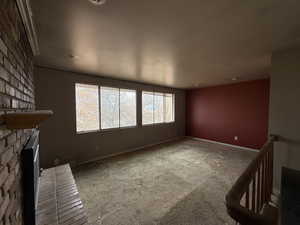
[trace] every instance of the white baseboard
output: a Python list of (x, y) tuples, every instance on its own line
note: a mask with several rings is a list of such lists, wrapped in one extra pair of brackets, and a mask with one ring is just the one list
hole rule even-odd
[(247, 150), (247, 151), (258, 152), (259, 150), (260, 149), (256, 149), (245, 147), (234, 145), (224, 143), (210, 140), (206, 139), (199, 138), (190, 136), (185, 136), (188, 138), (204, 142), (210, 143), (217, 144), (229, 147), (232, 147), (236, 149)]
[(89, 163), (96, 162), (105, 159), (121, 155), (138, 151), (143, 149), (148, 148), (162, 144), (175, 141), (180, 139), (187, 138), (204, 142), (217, 144), (225, 146), (232, 147), (236, 149), (245, 150), (255, 152), (260, 151), (257, 149), (255, 149), (244, 147), (233, 145), (228, 144), (219, 142), (213, 141), (206, 139), (198, 138), (190, 136), (179, 136), (181, 137), (177, 137), (158, 142), (152, 144), (146, 145), (131, 149), (118, 153), (108, 155), (104, 156), (97, 157), (90, 160), (85, 161), (77, 163), (74, 163), (73, 161), (75, 167)]
[(177, 137), (169, 139), (159, 142), (157, 142), (152, 144), (146, 145), (131, 149), (118, 153), (108, 155), (104, 156), (97, 157), (90, 160), (85, 161), (77, 163), (74, 167), (82, 165), (89, 163), (96, 162), (105, 159), (113, 157), (118, 156), (125, 154), (134, 152), (148, 148), (156, 146), (161, 144), (165, 144), (166, 143), (176, 141), (185, 138), (185, 136), (179, 136), (181, 137)]

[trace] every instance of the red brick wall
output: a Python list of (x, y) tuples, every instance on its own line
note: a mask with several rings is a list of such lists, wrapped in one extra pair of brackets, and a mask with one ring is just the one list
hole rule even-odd
[[(0, 0), (0, 115), (11, 112), (28, 110), (34, 108), (33, 62), (33, 56), (17, 7), (15, 0)], [(0, 118), (0, 225), (19, 225), (23, 224), (22, 213), (22, 199), (21, 182), (22, 172), (20, 168), (20, 152), (32, 131), (30, 130), (7, 130), (2, 120)]]

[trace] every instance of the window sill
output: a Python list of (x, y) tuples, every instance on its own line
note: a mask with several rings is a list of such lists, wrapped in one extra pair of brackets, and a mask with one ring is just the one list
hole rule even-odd
[(85, 134), (94, 133), (100, 132), (100, 130), (91, 130), (87, 131), (79, 131), (81, 132), (76, 131), (76, 134), (79, 135)]
[(129, 126), (127, 127), (114, 128), (102, 129), (96, 130), (86, 131), (76, 132), (77, 136), (78, 135), (93, 133), (105, 133), (109, 132), (120, 131), (130, 129), (136, 128), (139, 126)]
[[(93, 133), (105, 133), (109, 132), (122, 131), (124, 130), (138, 128), (139, 126), (135, 125), (137, 126), (132, 126), (116, 128), (101, 129), (97, 130), (84, 131), (76, 132), (77, 135), (81, 135)], [(157, 127), (165, 125), (170, 125), (175, 124), (175, 121), (171, 122), (160, 123), (150, 124), (146, 124), (141, 126), (142, 128), (145, 127)]]
[(136, 124), (135, 126), (130, 126), (126, 127), (114, 128), (102, 129), (99, 131), (104, 133), (107, 132), (120, 131), (130, 129), (137, 128)]
[(171, 122), (167, 122), (161, 123), (145, 124), (142, 124), (142, 127), (148, 127), (159, 126), (166, 125), (175, 124), (175, 121)]

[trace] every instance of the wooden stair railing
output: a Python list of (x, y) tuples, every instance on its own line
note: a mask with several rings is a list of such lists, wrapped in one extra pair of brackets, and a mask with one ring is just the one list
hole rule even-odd
[(278, 141), (278, 136), (271, 136), (268, 142), (263, 147), (256, 158), (251, 163), (238, 179), (229, 192), (226, 197), (226, 205), (228, 214), (239, 224), (244, 225), (273, 225), (277, 224), (278, 214), (276, 207), (272, 206), (271, 199), (273, 192), (273, 164), (274, 142)]

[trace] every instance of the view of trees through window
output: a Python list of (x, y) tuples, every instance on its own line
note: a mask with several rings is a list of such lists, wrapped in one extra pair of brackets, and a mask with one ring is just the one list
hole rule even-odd
[(100, 91), (101, 101), (101, 129), (119, 128), (119, 117), (120, 113), (119, 98), (119, 88), (101, 87), (101, 93)]
[(172, 94), (166, 94), (165, 97), (165, 122), (169, 123), (170, 122), (174, 122), (175, 118), (173, 117), (175, 116), (174, 111), (175, 110), (174, 107), (174, 95)]
[(100, 91), (101, 99), (101, 129), (107, 129), (123, 127), (129, 127), (136, 126), (136, 90), (131, 90), (114, 88), (106, 87), (101, 87), (101, 93)]
[(137, 123), (136, 118), (136, 91), (132, 90), (122, 89), (120, 89), (120, 127), (125, 127), (136, 126)]
[(143, 125), (153, 124), (154, 122), (154, 96), (152, 92), (143, 92), (142, 98), (142, 121)]
[(163, 123), (164, 121), (164, 94), (160, 93), (154, 93), (154, 123)]
[(75, 88), (76, 100), (76, 122), (77, 132), (91, 131), (95, 130), (99, 130), (99, 91), (98, 86), (94, 85), (76, 84)]
[(168, 94), (152, 92), (143, 92), (142, 95), (142, 121), (143, 125), (155, 124), (162, 123), (168, 123), (173, 122), (175, 121), (174, 112), (174, 94)]
[[(109, 129), (127, 127), (133, 127), (137, 125), (137, 105), (136, 101), (137, 96), (135, 90), (124, 89), (108, 87), (100, 87), (96, 85), (78, 84), (75, 85), (76, 99), (76, 128), (77, 132), (83, 132), (100, 130), (100, 126), (102, 130)], [(175, 94), (170, 94), (151, 92), (146, 92), (142, 91), (142, 124), (144, 125), (174, 122), (174, 102)]]

